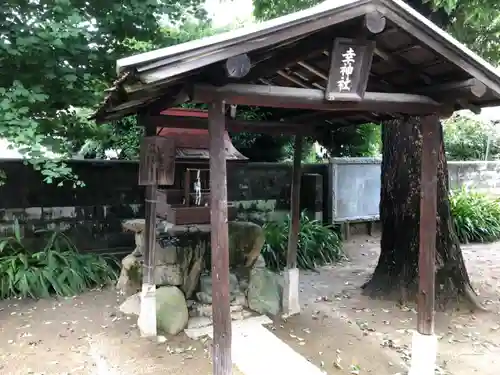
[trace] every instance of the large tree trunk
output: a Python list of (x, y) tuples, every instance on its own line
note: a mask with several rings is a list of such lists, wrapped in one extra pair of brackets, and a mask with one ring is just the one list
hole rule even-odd
[[(366, 294), (378, 297), (398, 298), (403, 302), (415, 299), (418, 284), (419, 221), (420, 201), (420, 167), (422, 139), (419, 117), (411, 117), (387, 122), (382, 128), (383, 157), (381, 171), (381, 188), (380, 217), (382, 225), (381, 252), (377, 266), (371, 279), (363, 287)], [(436, 252), (436, 296), (438, 306), (444, 307), (448, 302), (463, 300), (469, 302), (473, 308), (480, 308), (470, 282), (452, 220), (448, 196), (448, 170), (445, 155), (441, 127), (438, 169), (438, 206)]]

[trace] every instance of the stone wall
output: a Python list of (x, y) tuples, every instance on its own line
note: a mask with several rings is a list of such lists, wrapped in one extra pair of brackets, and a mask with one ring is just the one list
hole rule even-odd
[[(18, 220), (24, 235), (31, 239), (39, 239), (41, 230), (60, 228), (72, 238), (80, 250), (127, 255), (134, 246), (134, 236), (122, 230), (121, 224), (122, 220), (143, 217), (143, 189), (137, 185), (138, 164), (134, 162), (120, 161), (95, 161), (89, 160), (73, 161), (68, 163), (86, 184), (86, 188), (75, 188), (70, 184), (60, 187), (43, 183), (41, 175), (19, 160), (5, 160), (0, 162), (0, 169), (7, 174), (7, 181), (0, 189), (0, 230), (4, 233), (11, 230), (14, 220)], [(246, 163), (228, 165), (228, 200), (239, 202), (242, 216), (249, 215), (258, 207), (258, 215), (267, 210), (271, 219), (289, 213), (292, 170), (290, 165), (274, 163)], [(500, 195), (500, 162), (449, 162), (449, 168), (452, 187), (464, 185), (494, 194)], [(329, 211), (327, 206), (328, 198), (327, 165), (305, 165), (301, 191), (302, 209), (308, 208), (316, 217), (328, 221)]]
[(62, 187), (44, 183), (40, 173), (25, 165), (19, 160), (5, 160), (0, 163), (0, 169), (6, 173), (7, 179), (4, 185), (0, 187), (0, 229), (4, 234), (11, 230), (14, 220), (18, 220), (23, 235), (29, 239), (36, 240), (43, 236), (43, 230), (60, 229), (70, 236), (81, 251), (89, 250), (108, 253), (128, 253), (134, 242), (133, 234), (123, 232), (120, 222), (125, 218), (143, 217), (143, 192), (137, 185), (137, 163), (123, 162), (75, 161), (70, 163), (74, 171), (86, 184), (86, 188), (73, 188), (72, 184), (66, 184)]
[[(19, 223), (23, 234), (29, 240), (39, 240), (43, 230), (58, 229), (63, 230), (75, 243), (80, 250), (122, 255), (128, 254), (134, 246), (134, 237), (132, 233), (123, 231), (121, 224), (124, 219), (144, 218), (144, 200), (143, 189), (137, 185), (138, 167), (137, 162), (80, 160), (68, 162), (75, 172), (85, 184), (85, 188), (73, 188), (72, 183), (59, 187), (53, 184), (44, 184), (40, 174), (19, 160), (2, 160), (0, 164), (0, 169), (6, 173), (7, 179), (4, 185), (0, 186), (0, 232), (7, 235), (16, 219)], [(257, 206), (272, 211), (274, 215), (288, 212), (290, 203), (291, 166), (277, 163), (248, 163), (228, 166), (228, 200), (240, 202), (243, 217), (246, 211), (254, 211)], [(303, 188), (303, 204), (315, 207), (314, 211), (322, 211), (323, 200), (321, 195), (323, 191), (322, 178), (312, 180), (306, 176)], [(320, 176), (327, 171), (324, 165), (311, 165), (304, 168), (306, 174), (316, 174)]]

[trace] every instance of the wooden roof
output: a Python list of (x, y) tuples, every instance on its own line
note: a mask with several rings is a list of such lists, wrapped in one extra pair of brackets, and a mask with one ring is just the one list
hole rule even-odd
[[(194, 84), (205, 83), (219, 86), (232, 83), (248, 83), (324, 90), (329, 66), (329, 54), (335, 37), (358, 38), (363, 31), (364, 15), (377, 12), (386, 18), (386, 28), (380, 33), (370, 37), (377, 42), (367, 89), (374, 92), (420, 94), (440, 102), (451, 100), (454, 109), (476, 109), (500, 104), (500, 80), (499, 71), (400, 0), (329, 0), (315, 7), (266, 22), (175, 46), (125, 58), (117, 62), (118, 79), (110, 90), (105, 101), (95, 114), (97, 121), (104, 122), (135, 113), (145, 106), (172, 105), (189, 100), (190, 88)], [(299, 109), (278, 109), (272, 111), (272, 120), (344, 125), (354, 123), (379, 122), (396, 114), (382, 112), (362, 113), (351, 110), (332, 113)], [(252, 64), (250, 72), (243, 78), (236, 80), (224, 75), (223, 64), (228, 58), (238, 56), (244, 53), (248, 55)], [(473, 93), (473, 88), (478, 82), (486, 87), (486, 92), (478, 96)]]

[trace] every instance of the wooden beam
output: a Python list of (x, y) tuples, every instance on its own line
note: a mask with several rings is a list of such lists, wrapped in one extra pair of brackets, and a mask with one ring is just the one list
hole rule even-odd
[(215, 98), (234, 104), (281, 108), (293, 108), (332, 111), (353, 111), (382, 112), (416, 114), (428, 114), (435, 113), (440, 110), (441, 104), (427, 97), (418, 95), (371, 92), (366, 92), (365, 97), (357, 102), (338, 101), (326, 102), (324, 98), (324, 90), (272, 86), (231, 84), (221, 87), (217, 87), (206, 85), (195, 85), (193, 92), (193, 102), (209, 103)]
[(231, 327), (229, 273), (229, 247), (227, 201), (227, 179), (226, 160), (224, 148), (225, 116), (225, 105), (223, 101), (219, 100), (210, 103), (209, 107), (210, 167), (210, 211), (211, 233), (211, 255), (213, 295), (212, 299), (213, 321), (213, 375), (232, 375), (231, 347)]
[[(231, 132), (246, 132), (272, 134), (286, 134), (291, 135), (295, 134), (312, 135), (316, 132), (314, 126), (297, 123), (260, 121), (233, 120), (226, 117), (226, 129)], [(209, 125), (209, 120), (202, 118), (160, 115), (158, 116), (151, 116), (149, 120), (158, 127), (180, 128), (195, 129), (208, 129)]]
[(367, 30), (374, 34), (378, 34), (380, 33), (385, 29), (386, 25), (386, 20), (385, 16), (380, 13), (376, 11), (365, 14), (364, 23), (364, 24)]
[[(143, 239), (144, 241), (144, 250), (143, 267), (141, 301), (140, 312), (138, 320), (138, 326), (143, 337), (153, 337), (157, 335), (156, 316), (156, 288), (154, 276), (154, 272), (156, 261), (156, 256), (155, 252), (156, 246), (156, 211), (157, 189), (157, 182), (153, 180), (153, 183), (145, 187), (145, 227)], [(148, 137), (156, 135), (156, 128), (148, 121), (148, 117), (144, 114), (138, 114), (138, 123), (145, 127), (145, 136)]]
[(240, 55), (234, 56), (227, 59), (224, 65), (225, 72), (228, 78), (234, 78), (239, 79), (244, 77), (250, 72), (251, 66), (251, 62), (249, 57), (246, 53)]
[(467, 100), (463, 99), (459, 99), (455, 101), (463, 108), (469, 110), (475, 114), (478, 115), (481, 113), (481, 107), (474, 105), (468, 102)]
[(288, 242), (287, 265), (288, 269), (297, 267), (297, 250), (300, 221), (300, 193), (301, 171), (302, 150), (303, 144), (303, 136), (295, 136), (293, 162), (293, 169), (291, 191), (291, 222), (290, 233)]
[(293, 162), (293, 169), (291, 193), (291, 221), (288, 241), (287, 258), (287, 263), (285, 273), (285, 281), (283, 297), (283, 312), (287, 315), (294, 315), (300, 313), (299, 292), (299, 271), (297, 267), (297, 257), (298, 239), (300, 227), (300, 195), (301, 173), (302, 145), (303, 136), (296, 136), (295, 140)]
[(426, 116), (421, 119), (422, 144), (421, 163), (421, 187), (420, 210), (419, 249), (419, 289), (417, 301), (417, 329), (420, 334), (427, 335), (434, 335), (435, 276), (436, 248), (437, 214), (438, 157), (440, 152), (440, 135), (441, 131), (439, 119), (435, 116)]
[(456, 95), (461, 92), (465, 94), (471, 94), (474, 96), (479, 98), (485, 95), (487, 91), (487, 87), (482, 83), (478, 80), (473, 78), (467, 80), (427, 86), (416, 88), (412, 91), (418, 94), (445, 97), (452, 94)]

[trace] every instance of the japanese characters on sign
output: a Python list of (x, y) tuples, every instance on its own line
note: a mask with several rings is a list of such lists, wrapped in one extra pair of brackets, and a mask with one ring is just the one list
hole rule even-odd
[(342, 55), (342, 65), (340, 68), (340, 75), (341, 79), (337, 82), (338, 88), (340, 92), (346, 91), (349, 92), (351, 91), (351, 77), (353, 73), (354, 69), (355, 60), (356, 54), (352, 47), (348, 47), (346, 51)]
[(334, 40), (334, 46), (331, 55), (331, 61), (327, 87), (325, 91), (325, 99), (329, 101), (337, 100), (352, 101), (356, 101), (362, 99), (366, 90), (375, 45), (373, 41), (339, 38)]
[(152, 137), (144, 137), (140, 150), (139, 177), (139, 185), (171, 185), (174, 183), (175, 161), (175, 143), (170, 139), (153, 135)]

